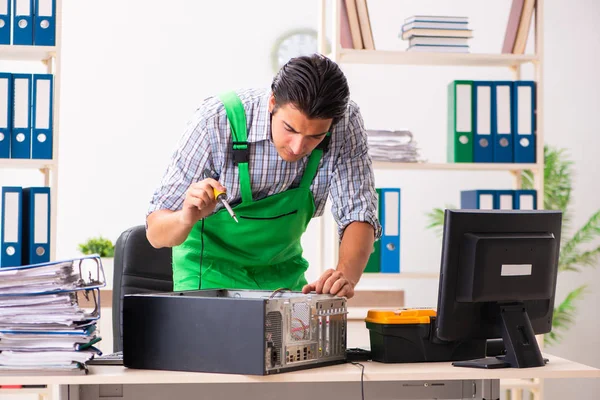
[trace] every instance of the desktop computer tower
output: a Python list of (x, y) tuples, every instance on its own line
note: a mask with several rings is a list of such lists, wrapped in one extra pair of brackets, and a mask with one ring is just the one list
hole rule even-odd
[(264, 375), (346, 362), (347, 311), (345, 298), (328, 295), (304, 294), (295, 292), (208, 289), (192, 291), (125, 295), (123, 310), (123, 366), (131, 368)]

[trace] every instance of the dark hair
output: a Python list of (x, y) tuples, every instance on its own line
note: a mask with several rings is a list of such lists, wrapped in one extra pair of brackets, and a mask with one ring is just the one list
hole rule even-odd
[(276, 103), (274, 113), (280, 106), (291, 103), (309, 119), (327, 119), (332, 118), (334, 124), (345, 114), (349, 98), (349, 89), (346, 78), (338, 65), (328, 58), (319, 54), (293, 58), (282, 67), (273, 80), (271, 87)]

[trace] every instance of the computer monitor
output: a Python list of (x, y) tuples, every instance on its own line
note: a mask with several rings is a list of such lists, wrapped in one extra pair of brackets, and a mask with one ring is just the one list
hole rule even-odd
[(535, 335), (547, 333), (551, 330), (558, 265), (562, 217), (562, 212), (546, 210), (523, 211), (517, 210), (445, 210), (442, 253), (439, 287), (436, 334), (438, 338), (449, 341), (458, 340), (503, 338), (506, 351), (505, 356), (484, 358), (477, 360), (454, 362), (455, 366), (490, 368), (513, 367), (520, 368), (533, 367), (545, 365)]

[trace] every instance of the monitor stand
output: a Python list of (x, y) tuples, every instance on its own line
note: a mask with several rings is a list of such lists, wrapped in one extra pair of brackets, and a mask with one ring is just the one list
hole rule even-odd
[(502, 326), (502, 333), (504, 345), (506, 349), (506, 355), (465, 361), (453, 362), (454, 366), (460, 367), (483, 368), (491, 369), (498, 368), (526, 368), (543, 366), (549, 361), (543, 358), (533, 331), (529, 317), (523, 304), (499, 305), (500, 319)]

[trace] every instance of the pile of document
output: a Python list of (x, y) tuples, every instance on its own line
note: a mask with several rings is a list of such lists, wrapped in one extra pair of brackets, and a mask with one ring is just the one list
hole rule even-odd
[(102, 339), (96, 326), (100, 315), (100, 293), (99, 288), (105, 286), (105, 276), (99, 256), (94, 255), (70, 260), (0, 269), (0, 374), (13, 373), (29, 374), (38, 372), (51, 374), (62, 373), (87, 373), (86, 362), (101, 352), (93, 346)]
[(413, 134), (409, 131), (404, 130), (398, 131), (374, 130), (368, 130), (368, 139), (369, 153), (372, 159), (378, 161), (407, 162), (420, 162), (417, 143), (413, 140)]

